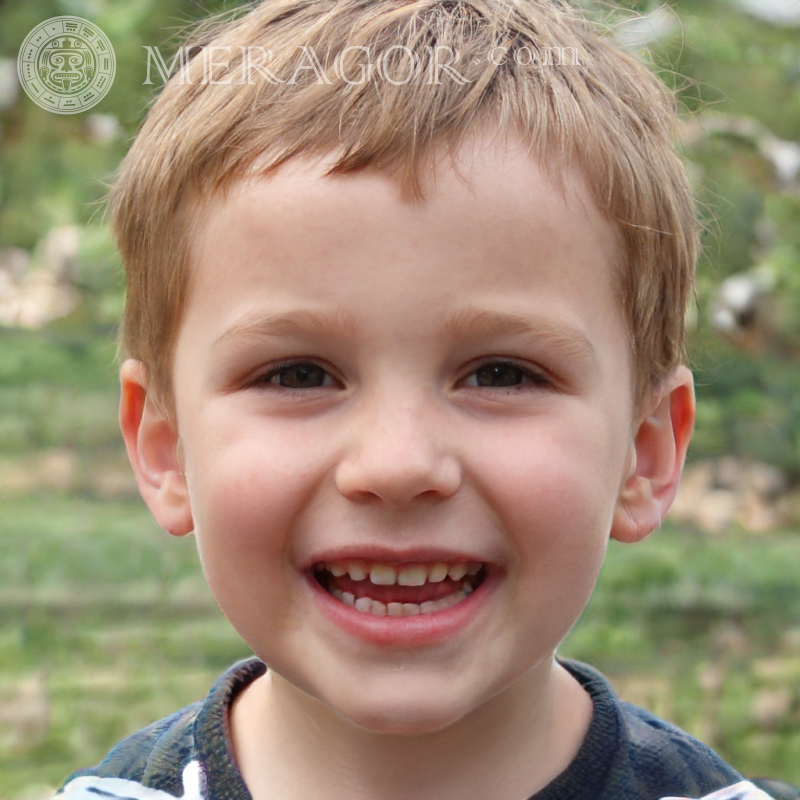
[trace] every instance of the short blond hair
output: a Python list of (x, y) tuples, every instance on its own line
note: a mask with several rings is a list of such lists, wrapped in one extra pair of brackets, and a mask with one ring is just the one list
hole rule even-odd
[(122, 352), (145, 363), (167, 406), (171, 406), (171, 361), (190, 282), (189, 245), (203, 202), (250, 174), (270, 174), (295, 157), (339, 153), (332, 174), (391, 164), (408, 200), (420, 197), (435, 154), (450, 151), (488, 122), (521, 136), (539, 162), (579, 167), (600, 210), (618, 227), (621, 249), (618, 280), (620, 307), (630, 333), (636, 399), (670, 373), (683, 359), (684, 317), (694, 280), (698, 227), (695, 203), (684, 166), (671, 147), (676, 115), (674, 98), (650, 70), (599, 32), (575, 9), (560, 0), (262, 0), (236, 18), (203, 23), (188, 41), (195, 55), (167, 83), (152, 106), (121, 168), (110, 196), (112, 226), (125, 266), (128, 290), (121, 335)]

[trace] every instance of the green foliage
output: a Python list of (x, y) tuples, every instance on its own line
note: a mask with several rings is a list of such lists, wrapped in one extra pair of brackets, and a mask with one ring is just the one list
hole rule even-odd
[[(678, 95), (686, 122), (696, 120), (710, 132), (683, 142), (683, 148), (701, 203), (706, 229), (703, 258), (699, 267), (697, 325), (690, 333), (690, 349), (697, 378), (700, 422), (691, 455), (697, 458), (731, 453), (773, 463), (800, 477), (800, 416), (798, 406), (800, 373), (800, 180), (793, 186), (781, 185), (773, 165), (760, 150), (761, 136), (770, 135), (793, 142), (800, 140), (800, 51), (797, 47), (798, 28), (773, 26), (736, 10), (730, 0), (677, 0), (665, 6), (676, 24), (661, 39), (649, 43), (648, 58)], [(775, 305), (770, 310), (776, 340), (773, 347), (750, 355), (723, 342), (710, 327), (710, 303), (722, 279), (755, 268), (767, 269), (774, 280)], [(746, 121), (759, 135), (714, 131), (709, 121), (721, 118)], [(654, 2), (625, 2), (625, 8), (642, 13), (656, 11)], [(617, 23), (625, 14), (611, 15)]]
[(0, 5), (0, 57), (16, 60), (20, 45), (31, 28), (50, 17), (72, 13), (94, 21), (111, 39), (116, 57), (116, 71), (113, 89), (90, 113), (113, 115), (120, 121), (120, 135), (107, 143), (98, 143), (87, 134), (86, 114), (57, 115), (36, 107), (21, 91), (16, 104), (0, 113), (0, 245), (12, 245), (32, 249), (49, 228), (66, 223), (86, 224), (95, 216), (116, 168), (141, 120), (158, 83), (146, 86), (146, 46), (158, 47), (165, 56), (175, 49), (174, 36), (194, 20), (227, 8), (226, 0), (171, 0), (167, 2), (144, 0), (134, 3), (106, 0), (42, 0), (35, 2), (12, 0)]
[[(561, 650), (562, 654), (591, 662), (613, 677), (623, 698), (648, 706), (710, 744), (741, 771), (750, 776), (771, 776), (798, 783), (800, 776), (800, 623), (800, 541), (795, 532), (759, 538), (740, 533), (712, 539), (668, 528), (636, 548), (613, 543), (592, 602)], [(774, 717), (767, 719), (759, 706), (767, 697), (778, 703)]]
[(249, 654), (217, 609), (201, 575), (193, 541), (175, 542), (159, 531), (141, 502), (113, 503), (49, 496), (32, 499), (6, 500), (2, 503), (3, 531), (0, 546), (0, 697), (13, 696), (15, 683), (32, 674), (45, 674), (51, 716), (45, 739), (0, 744), (0, 795), (14, 800), (25, 787), (48, 786), (51, 791), (77, 766), (96, 762), (119, 738), (202, 696), (219, 673), (234, 660)]
[(88, 330), (65, 332), (57, 328), (31, 333), (0, 329), (0, 438), (0, 452), (6, 455), (35, 448), (72, 446), (88, 449), (119, 444), (119, 434), (115, 410), (117, 395), (113, 373), (115, 345), (110, 331)]

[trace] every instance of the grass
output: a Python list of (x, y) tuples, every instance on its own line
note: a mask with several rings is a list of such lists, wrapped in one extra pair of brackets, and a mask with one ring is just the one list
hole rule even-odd
[(220, 614), (203, 581), (192, 541), (172, 541), (159, 531), (140, 502), (105, 502), (62, 495), (8, 500), (2, 503), (3, 534), (0, 545), (0, 699), (18, 696), (23, 683), (34, 675), (46, 689), (50, 716), (45, 735), (23, 717), (0, 733), (0, 797), (15, 800), (55, 788), (74, 768), (96, 762), (113, 744), (128, 733), (204, 695), (214, 678), (233, 660), (250, 654)]
[(636, 547), (613, 544), (593, 600), (562, 649), (562, 653), (590, 662), (610, 676), (622, 696), (674, 722), (711, 745), (735, 767), (750, 777), (766, 776), (800, 784), (800, 569), (800, 536), (794, 531), (759, 536), (738, 532), (712, 537), (668, 527)]

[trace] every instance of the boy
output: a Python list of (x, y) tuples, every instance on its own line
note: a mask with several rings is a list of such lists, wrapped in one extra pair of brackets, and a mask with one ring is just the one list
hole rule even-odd
[(98, 766), (72, 777), (62, 797), (186, 797), (300, 800), (326, 792), (341, 800), (578, 798), (628, 800), (759, 793), (706, 747), (643, 711), (619, 702), (601, 676), (584, 665), (557, 661), (555, 652), (591, 596), (609, 537), (635, 543), (660, 524), (674, 496), (694, 423), (692, 375), (681, 365), (684, 309), (691, 290), (696, 248), (694, 205), (686, 176), (668, 141), (675, 111), (663, 88), (640, 64), (594, 34), (572, 8), (554, 0), (266, 0), (238, 20), (201, 29), (194, 56), (157, 99), (124, 163), (112, 195), (113, 224), (126, 267), (129, 289), (123, 331), (121, 426), (140, 490), (159, 523), (173, 535), (195, 534), (207, 579), (222, 609), (259, 658), (232, 667), (204, 700), (124, 740)]

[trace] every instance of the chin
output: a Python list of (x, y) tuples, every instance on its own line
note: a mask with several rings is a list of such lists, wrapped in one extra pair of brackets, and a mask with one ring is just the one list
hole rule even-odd
[(453, 725), (463, 718), (471, 710), (461, 697), (458, 702), (449, 703), (440, 693), (436, 696), (419, 692), (411, 698), (406, 695), (396, 694), (390, 698), (385, 695), (381, 698), (359, 697), (357, 703), (339, 703), (331, 704), (331, 708), (339, 715), (355, 726), (365, 731), (377, 734), (408, 736), (423, 736), (437, 733)]

